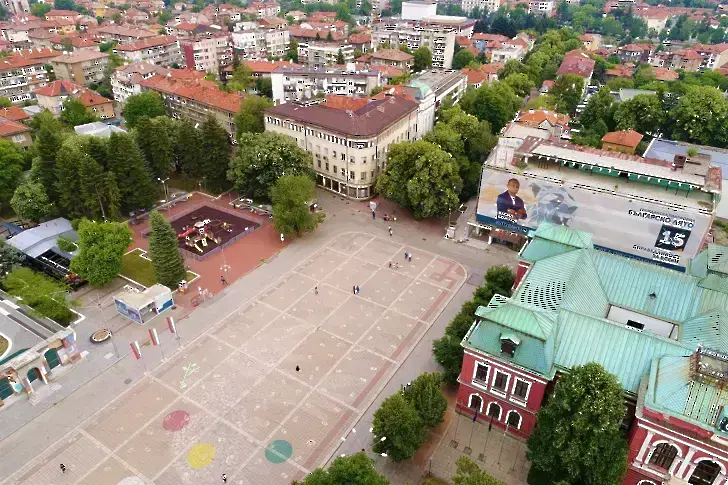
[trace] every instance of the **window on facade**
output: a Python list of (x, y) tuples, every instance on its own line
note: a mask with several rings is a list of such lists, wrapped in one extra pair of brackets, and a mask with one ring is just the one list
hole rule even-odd
[(474, 380), (479, 382), (483, 384), (487, 384), (489, 370), (488, 366), (481, 363), (476, 363), (476, 369), (475, 373)]
[(676, 447), (667, 443), (658, 444), (650, 457), (649, 464), (656, 467), (668, 470), (673, 462), (677, 454), (677, 451)]
[(499, 405), (495, 403), (491, 403), (488, 408), (487, 415), (496, 419), (500, 419), (501, 409), (500, 405)]
[(338, 168), (335, 164), (333, 167), (333, 173), (336, 174), (338, 173)]
[(507, 420), (507, 424), (512, 427), (519, 428), (520, 428), (521, 420), (521, 416), (516, 412), (510, 412), (508, 415)]
[(318, 169), (319, 168), (321, 168), (321, 160), (317, 160)]
[(493, 388), (505, 392), (508, 380), (508, 375), (498, 371), (496, 371), (495, 379), (494, 381)]
[(721, 470), (720, 465), (710, 460), (705, 460), (700, 462), (699, 462), (688, 481), (689, 484), (694, 485), (713, 485)]
[(360, 180), (366, 180), (367, 176), (367, 173), (365, 172), (361, 172), (360, 176)]
[(477, 395), (472, 395), (471, 394), (470, 399), (469, 407), (472, 409), (480, 410), (482, 406), (482, 399)]
[(509, 339), (501, 339), (501, 353), (505, 354), (511, 357), (513, 357), (515, 353), (518, 344)]
[(525, 400), (528, 394), (529, 384), (525, 381), (518, 379), (517, 378), (513, 392), (513, 395), (521, 399)]

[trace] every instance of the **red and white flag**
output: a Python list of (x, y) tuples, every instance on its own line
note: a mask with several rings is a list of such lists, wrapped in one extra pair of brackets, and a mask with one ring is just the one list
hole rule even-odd
[(156, 328), (151, 328), (148, 330), (153, 346), (158, 346), (160, 342)]
[(175, 334), (176, 332), (176, 325), (174, 321), (173, 317), (166, 317), (168, 327), (171, 333)]
[(142, 356), (140, 346), (138, 342), (139, 341), (135, 341), (131, 343), (130, 344), (131, 348), (134, 355), (137, 360), (139, 360)]

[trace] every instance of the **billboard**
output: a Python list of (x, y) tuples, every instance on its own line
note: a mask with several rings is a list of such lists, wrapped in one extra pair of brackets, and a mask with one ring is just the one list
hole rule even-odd
[(696, 255), (710, 226), (712, 216), (704, 214), (678, 212), (656, 204), (571, 188), (521, 175), (484, 169), (477, 211), (477, 221), (522, 234), (526, 234), (544, 221), (590, 232), (595, 246), (607, 250), (673, 267), (685, 267), (688, 260)]

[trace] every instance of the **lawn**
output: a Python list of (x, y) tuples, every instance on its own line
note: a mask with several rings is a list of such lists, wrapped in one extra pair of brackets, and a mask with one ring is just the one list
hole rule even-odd
[[(149, 287), (157, 283), (156, 277), (154, 271), (151, 261), (142, 257), (144, 251), (138, 248), (122, 256), (122, 268), (121, 275), (126, 277), (146, 287)], [(188, 282), (197, 277), (198, 275), (188, 270), (186, 278)]]
[(1, 336), (0, 337), (0, 356), (3, 355), (8, 348), (9, 343), (8, 340)]

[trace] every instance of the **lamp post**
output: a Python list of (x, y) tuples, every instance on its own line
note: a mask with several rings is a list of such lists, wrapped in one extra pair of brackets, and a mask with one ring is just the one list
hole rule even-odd
[(157, 179), (163, 186), (164, 187), (165, 199), (168, 203), (169, 199), (169, 195), (167, 185), (166, 183), (169, 179), (169, 177), (163, 179), (159, 177)]

